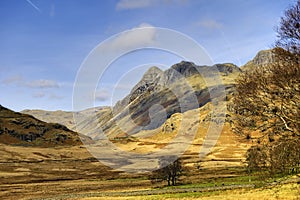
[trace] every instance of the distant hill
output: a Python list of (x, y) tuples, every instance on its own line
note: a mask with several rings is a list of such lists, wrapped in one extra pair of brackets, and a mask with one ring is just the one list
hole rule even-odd
[(82, 126), (86, 126), (88, 125), (89, 117), (90, 117), (94, 114), (99, 113), (97, 114), (110, 110), (110, 108), (108, 107), (94, 107), (96, 108), (92, 108), (81, 111), (75, 112), (58, 110), (56, 111), (52, 111), (33, 109), (34, 110), (27, 109), (20, 112), (22, 113), (30, 115), (31, 115), (35, 117), (40, 120), (50, 123), (57, 123), (61, 124), (65, 126), (69, 129), (74, 131), (77, 132), (76, 125), (77, 127), (77, 125), (74, 120), (73, 116), (76, 115), (77, 117), (81, 115), (82, 121), (78, 124)]
[[(95, 121), (95, 117), (97, 118), (102, 117), (111, 119), (111, 108), (109, 107), (94, 107), (96, 108), (90, 108), (82, 111), (74, 112), (57, 110), (59, 111), (34, 110), (30, 110), (28, 109), (21, 111), (21, 113), (28, 114), (33, 116), (40, 120), (50, 123), (57, 123), (61, 124), (65, 126), (69, 129), (75, 132), (79, 132), (84, 134), (87, 135), (93, 135), (96, 133), (98, 133), (97, 129), (97, 125), (91, 122)], [(76, 121), (74, 120), (74, 116), (76, 116)]]
[[(41, 146), (45, 147), (50, 146), (76, 145), (81, 145), (82, 143), (79, 136), (76, 132), (70, 130), (63, 125), (56, 123), (47, 123), (37, 119), (30, 115), (12, 111), (0, 105), (0, 142), (6, 144), (12, 145), (35, 146)], [(90, 143), (93, 141), (88, 137), (82, 135), (82, 139), (84, 139), (86, 143)]]

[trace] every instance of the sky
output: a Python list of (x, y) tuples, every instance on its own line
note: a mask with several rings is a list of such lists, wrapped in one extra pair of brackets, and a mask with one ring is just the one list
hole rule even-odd
[[(272, 48), (276, 35), (274, 29), (278, 23), (285, 9), (294, 4), (294, 0), (254, 0), (248, 1), (240, 0), (82, 0), (0, 0), (0, 7), (0, 104), (16, 111), (27, 109), (60, 110), (73, 110), (73, 94), (74, 84), (82, 66), (97, 46), (108, 40), (114, 45), (114, 49), (118, 49), (132, 46), (139, 47), (141, 42), (148, 42), (156, 38), (157, 27), (175, 31), (188, 37), (200, 45), (214, 63), (222, 63), (229, 62), (241, 66), (254, 57), (259, 50)], [(170, 52), (157, 49), (147, 49), (143, 48), (123, 55), (111, 62), (99, 79), (94, 92), (94, 106), (112, 105), (118, 100), (125, 96), (148, 68), (154, 65), (166, 69), (185, 58)], [(123, 31), (130, 31), (144, 27), (151, 27), (147, 33), (139, 34)], [(182, 43), (174, 40), (173, 46), (181, 47)]]

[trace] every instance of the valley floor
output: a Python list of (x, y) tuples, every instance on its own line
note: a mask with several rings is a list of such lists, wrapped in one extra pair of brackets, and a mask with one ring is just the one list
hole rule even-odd
[[(80, 146), (54, 148), (20, 147), (16, 146), (0, 145), (1, 154), (0, 161), (0, 199), (34, 199), (38, 200), (43, 199), (80, 199), (84, 200), (95, 199), (136, 199), (214, 199), (296, 199), (300, 193), (299, 182), (299, 177), (293, 182), (288, 182), (257, 188), (253, 187), (259, 183), (258, 177), (251, 177), (251, 183), (242, 166), (235, 165), (236, 160), (219, 160), (215, 156), (205, 164), (210, 167), (201, 169), (197, 169), (181, 177), (181, 185), (174, 187), (162, 187), (161, 183), (155, 185), (151, 184), (146, 174), (128, 174), (121, 172), (114, 171), (103, 165), (91, 156), (86, 149)], [(184, 162), (188, 165), (195, 162), (195, 154), (185, 154), (183, 158)], [(217, 152), (220, 152), (217, 146)], [(227, 167), (223, 167), (228, 163)]]
[[(296, 199), (299, 192), (299, 184), (295, 183), (278, 184), (274, 186), (267, 187), (253, 188), (259, 181), (257, 176), (251, 178), (251, 183), (244, 169), (242, 156), (248, 147), (247, 145), (238, 143), (233, 134), (225, 132), (220, 138), (218, 143), (205, 161), (199, 164), (199, 154), (200, 142), (195, 142), (182, 157), (182, 161), (184, 165), (190, 167), (189, 174), (183, 174), (180, 181), (181, 185), (174, 187), (165, 187), (160, 183), (153, 185), (148, 178), (148, 174), (129, 174), (110, 169), (102, 164), (91, 155), (83, 146), (57, 147), (42, 148), (36, 147), (27, 147), (7, 145), (0, 144), (0, 199), (81, 199), (86, 200), (91, 199), (109, 199), (113, 200), (122, 199), (206, 199), (261, 199)], [(128, 143), (125, 147), (132, 147)]]

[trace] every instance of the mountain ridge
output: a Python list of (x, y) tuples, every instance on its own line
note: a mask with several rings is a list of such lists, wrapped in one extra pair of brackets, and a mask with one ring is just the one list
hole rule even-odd
[[(112, 138), (131, 135), (137, 133), (142, 130), (149, 130), (157, 128), (163, 124), (166, 120), (176, 113), (180, 113), (203, 106), (211, 101), (209, 91), (219, 87), (219, 84), (223, 84), (228, 99), (234, 91), (235, 78), (247, 68), (255, 63), (267, 63), (272, 61), (271, 50), (264, 50), (257, 53), (255, 57), (244, 66), (239, 67), (231, 63), (214, 64), (213, 66), (199, 66), (191, 62), (185, 61), (172, 65), (169, 69), (163, 70), (155, 66), (150, 67), (144, 74), (138, 83), (133, 87), (128, 95), (119, 101), (112, 107), (107, 107), (101, 111), (95, 111), (93, 114), (98, 121), (94, 123), (93, 128), (89, 128), (89, 119), (79, 120), (82, 128), (76, 131), (82, 132), (88, 135), (97, 135), (98, 131), (95, 128), (96, 124), (100, 126), (106, 135)], [(186, 101), (190, 101), (193, 95), (197, 96), (198, 104), (191, 106), (187, 104), (183, 106), (178, 101), (178, 96)], [(43, 114), (37, 114), (34, 116), (41, 117), (47, 121), (52, 121)], [(66, 125), (74, 130), (77, 124), (72, 124), (72, 128), (65, 120), (60, 120)], [(222, 83), (216, 83), (214, 79), (217, 75)], [(23, 111), (30, 114), (34, 114), (33, 111)], [(117, 127), (127, 127), (123, 130)], [(71, 116), (72, 113), (69, 113), (67, 118)]]
[(35, 118), (35, 117), (30, 115), (18, 112), (13, 111), (0, 105), (0, 142), (6, 144), (16, 145), (35, 146), (54, 146), (77, 145), (81, 145), (82, 143), (81, 138), (85, 143), (90, 143), (93, 141), (87, 136), (79, 135), (73, 131), (69, 130), (66, 126), (56, 123), (47, 123)]

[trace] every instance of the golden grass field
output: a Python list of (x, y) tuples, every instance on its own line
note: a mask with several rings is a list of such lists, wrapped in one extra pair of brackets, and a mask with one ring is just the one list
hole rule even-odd
[[(227, 189), (221, 187), (230, 187), (231, 185), (240, 184), (244, 185), (249, 184), (248, 180), (243, 169), (243, 156), (248, 146), (246, 143), (239, 143), (239, 138), (231, 132), (228, 126), (225, 126), (216, 146), (213, 150), (200, 165), (200, 170), (198, 164), (199, 160), (198, 153), (201, 146), (201, 139), (195, 140), (191, 146), (182, 157), (184, 165), (188, 167), (188, 173), (181, 177), (181, 185), (169, 188), (162, 187), (163, 184), (152, 185), (146, 174), (130, 174), (109, 169), (94, 158), (83, 146), (65, 147), (54, 147), (46, 148), (0, 145), (1, 152), (0, 163), (0, 199), (101, 199), (121, 200), (130, 199), (215, 199), (221, 200), (230, 199), (258, 199), (262, 200), (273, 199), (296, 199), (299, 194), (299, 184), (295, 183), (290, 183), (254, 188)], [(153, 145), (148, 139), (138, 141), (139, 145), (143, 143), (141, 151), (146, 149), (153, 150)], [(118, 145), (130, 151), (138, 145), (129, 141), (126, 146), (122, 141)], [(201, 188), (210, 188), (210, 191), (202, 191), (197, 189)], [(147, 195), (144, 195), (143, 191), (147, 191)], [(143, 195), (138, 195), (141, 190)], [(252, 183), (258, 183), (254, 179)], [(159, 194), (155, 194), (158, 190)]]
[[(206, 200), (279, 200), (277, 199), (284, 200), (295, 200), (300, 199), (300, 188), (299, 184), (294, 183), (292, 184), (288, 184), (267, 188), (263, 188), (247, 190), (243, 189), (224, 191), (220, 192), (196, 193), (173, 194), (169, 194), (148, 196), (119, 197), (111, 197), (108, 199), (115, 200), (156, 200), (154, 199), (163, 200), (176, 200), (174, 199), (191, 200), (197, 199)], [(86, 198), (78, 198), (81, 200), (104, 200), (108, 197), (88, 197)]]
[[(257, 177), (252, 178), (252, 182), (249, 181), (244, 168), (245, 153), (251, 144), (241, 140), (241, 138), (232, 132), (227, 122), (224, 127), (216, 145), (204, 159), (200, 160), (199, 155), (207, 129), (211, 123), (203, 113), (208, 113), (210, 109), (203, 107), (201, 111), (202, 116), (196, 116), (199, 111), (195, 110), (186, 112), (191, 124), (200, 123), (199, 128), (192, 144), (181, 157), (183, 163), (187, 170), (180, 179), (180, 185), (175, 187), (164, 187), (164, 183), (151, 184), (147, 173), (141, 174), (131, 174), (111, 169), (101, 163), (90, 154), (84, 146), (36, 147), (29, 147), (0, 144), (0, 199), (79, 199), (109, 199), (113, 200), (122, 199), (211, 199), (254, 199), (297, 199), (299, 194), (299, 185), (295, 183), (285, 183), (269, 186), (261, 186), (257, 188), (247, 187), (251, 184), (259, 183)], [(177, 133), (175, 129), (167, 134), (161, 132), (161, 127), (155, 130), (141, 133), (141, 137), (136, 140), (124, 140), (114, 141), (116, 146), (128, 152), (146, 153), (155, 151), (169, 143)], [(169, 119), (177, 126), (184, 114), (176, 114)], [(187, 125), (184, 130), (188, 131), (191, 126)], [(238, 189), (231, 186), (242, 186)], [(105, 154), (110, 152), (101, 152)]]

